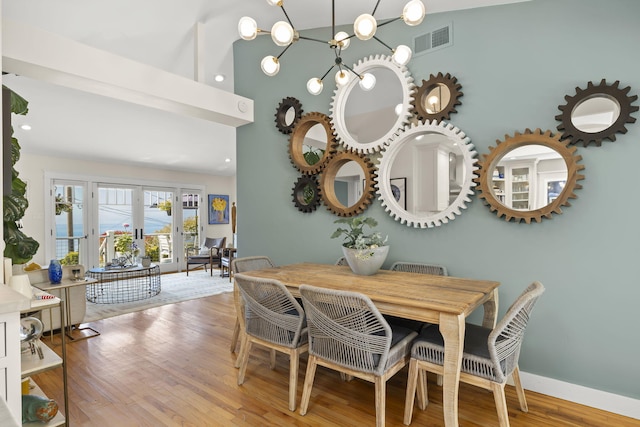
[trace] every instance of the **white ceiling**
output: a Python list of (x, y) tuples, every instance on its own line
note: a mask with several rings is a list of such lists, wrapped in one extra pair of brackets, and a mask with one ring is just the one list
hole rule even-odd
[[(235, 128), (123, 102), (13, 75), (4, 75), (3, 83), (29, 100), (30, 111), (27, 117), (14, 117), (15, 134), (24, 151), (81, 159), (87, 159), (217, 175), (236, 175)], [(93, 0), (2, 0), (2, 18), (37, 27), (103, 50), (190, 78), (194, 76), (194, 27), (198, 21), (204, 26), (204, 50), (209, 53), (204, 59), (206, 84), (233, 92), (233, 71), (232, 44), (237, 38), (237, 22), (240, 17), (246, 15), (254, 17), (261, 28), (269, 29), (272, 24), (284, 18), (279, 8), (270, 6), (263, 0), (112, 0), (108, 2)], [(286, 1), (285, 9), (297, 29), (330, 26), (331, 12), (328, 2), (309, 1)], [(427, 8), (427, 18), (430, 13), (519, 2), (528, 0), (423, 0)], [(339, 0), (336, 5), (336, 25), (351, 23), (361, 13), (370, 11), (376, 3), (372, 0)], [(376, 12), (377, 19), (398, 17), (407, 0), (382, 0)], [(223, 83), (216, 83), (213, 78), (218, 72), (227, 76)], [(33, 130), (25, 131), (18, 127), (28, 122)]]

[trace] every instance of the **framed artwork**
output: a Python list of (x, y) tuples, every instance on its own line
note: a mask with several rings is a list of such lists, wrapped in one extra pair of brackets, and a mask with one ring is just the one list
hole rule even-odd
[(401, 178), (394, 178), (390, 179), (391, 191), (395, 199), (399, 204), (405, 211), (407, 209), (406, 200), (406, 176)]
[(222, 195), (208, 194), (208, 224), (229, 224), (230, 210), (229, 195)]

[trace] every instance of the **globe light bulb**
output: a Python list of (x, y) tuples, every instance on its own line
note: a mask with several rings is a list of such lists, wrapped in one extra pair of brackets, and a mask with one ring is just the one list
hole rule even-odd
[(345, 32), (342, 31), (335, 34), (334, 39), (338, 44), (338, 45), (342, 50), (346, 50), (349, 46), (350, 44), (350, 40), (349, 35)]
[(265, 56), (261, 62), (261, 68), (264, 73), (268, 76), (272, 76), (276, 75), (279, 71), (280, 67), (279, 61), (276, 57), (272, 56)]
[(424, 5), (421, 0), (412, 0), (407, 3), (403, 9), (402, 17), (405, 23), (410, 26), (415, 26), (420, 24), (423, 20), (426, 14), (426, 9)]
[(375, 34), (377, 29), (377, 21), (372, 15), (368, 14), (362, 14), (355, 20), (354, 25), (354, 31), (356, 36), (361, 40), (368, 40), (372, 38)]
[(335, 77), (335, 81), (337, 85), (342, 86), (346, 85), (349, 82), (350, 78), (349, 72), (345, 70), (340, 70), (336, 73)]
[(306, 86), (309, 93), (313, 95), (317, 95), (321, 93), (323, 89), (323, 81), (318, 78), (314, 77), (314, 78), (309, 79)]
[(291, 25), (284, 21), (278, 21), (272, 26), (271, 33), (272, 39), (276, 45), (281, 46), (287, 46), (293, 41), (294, 37), (294, 31)]
[(395, 64), (399, 66), (403, 66), (407, 65), (410, 60), (412, 56), (412, 51), (408, 46), (404, 45), (400, 45), (396, 47), (392, 56), (392, 60)]
[(376, 82), (376, 79), (374, 75), (370, 73), (366, 73), (362, 75), (362, 77), (359, 82), (359, 85), (363, 90), (368, 91), (372, 90), (375, 86)]
[(247, 16), (243, 16), (239, 21), (238, 26), (238, 31), (241, 38), (245, 40), (251, 40), (255, 39), (258, 33), (257, 22), (252, 18)]
[(272, 6), (281, 6), (282, 4), (282, 0), (266, 0), (269, 5)]

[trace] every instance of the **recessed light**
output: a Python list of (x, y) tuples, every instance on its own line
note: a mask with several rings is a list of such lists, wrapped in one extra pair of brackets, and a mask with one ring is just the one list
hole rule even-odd
[(226, 158), (225, 161), (226, 163), (230, 163), (231, 161), (231, 159), (230, 158)]
[(221, 82), (225, 80), (225, 76), (222, 74), (217, 74), (214, 76), (214, 80), (217, 82)]
[(31, 130), (32, 128), (31, 126), (27, 124), (23, 124), (22, 126), (21, 124), (21, 129), (26, 130)]

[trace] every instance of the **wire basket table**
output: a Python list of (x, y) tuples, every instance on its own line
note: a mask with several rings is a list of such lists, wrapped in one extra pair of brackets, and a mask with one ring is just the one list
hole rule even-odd
[(86, 276), (96, 279), (97, 282), (86, 286), (86, 298), (88, 302), (103, 304), (107, 304), (129, 302), (150, 298), (160, 293), (161, 289), (160, 269), (158, 265), (152, 265), (148, 267), (136, 266), (125, 268), (94, 268), (87, 271)]

